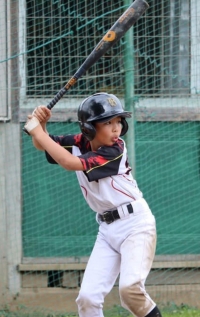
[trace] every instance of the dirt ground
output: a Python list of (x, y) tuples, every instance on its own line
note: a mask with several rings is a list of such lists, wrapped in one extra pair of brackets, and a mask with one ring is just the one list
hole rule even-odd
[[(19, 294), (13, 297), (3, 296), (0, 303), (2, 307), (2, 305), (7, 305), (10, 310), (17, 310), (21, 307), (25, 307), (30, 308), (31, 311), (35, 309), (40, 310), (45, 310), (57, 312), (77, 312), (77, 307), (75, 301), (78, 294), (78, 289), (50, 288), (36, 288), (34, 289), (28, 288), (22, 290)], [(156, 303), (163, 306), (167, 305), (169, 303), (174, 303), (177, 305), (185, 304), (193, 307), (200, 308), (200, 285), (163, 285), (147, 287), (147, 290)], [(120, 301), (117, 287), (114, 287), (110, 294), (106, 297), (105, 302), (104, 308), (107, 309), (111, 308), (115, 305), (120, 305)]]

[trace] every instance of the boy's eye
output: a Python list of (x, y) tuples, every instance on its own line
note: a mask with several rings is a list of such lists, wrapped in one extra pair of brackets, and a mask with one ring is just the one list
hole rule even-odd
[[(122, 122), (121, 118), (116, 121), (115, 122), (119, 124), (122, 124)], [(112, 121), (108, 121), (103, 124), (108, 125), (112, 124)]]

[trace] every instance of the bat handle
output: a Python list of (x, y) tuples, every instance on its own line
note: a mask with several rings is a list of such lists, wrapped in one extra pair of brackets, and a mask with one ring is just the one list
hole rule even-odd
[(55, 96), (52, 100), (47, 106), (47, 107), (50, 111), (54, 106), (64, 95), (67, 91), (68, 89), (65, 87), (63, 87)]
[[(50, 111), (56, 103), (60, 100), (67, 91), (69, 88), (70, 87), (66, 85), (66, 86), (61, 89), (54, 97), (52, 100), (47, 106), (47, 107)], [(24, 126), (22, 130), (28, 135), (30, 135), (28, 131), (27, 131), (25, 127)]]
[(24, 126), (22, 129), (24, 133), (26, 133), (27, 135), (31, 135), (29, 133), (25, 128)]

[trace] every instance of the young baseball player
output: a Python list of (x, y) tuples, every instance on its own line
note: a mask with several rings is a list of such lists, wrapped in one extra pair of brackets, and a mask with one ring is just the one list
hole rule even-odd
[(44, 106), (38, 106), (28, 118), (25, 128), (32, 137), (34, 146), (40, 150), (44, 150), (49, 163), (61, 165), (65, 170), (75, 170), (84, 197), (90, 207), (96, 214), (96, 218), (99, 225), (99, 230), (94, 247), (87, 265), (78, 297), (76, 301), (80, 317), (103, 317), (103, 305), (105, 296), (110, 292), (119, 274), (119, 292), (122, 306), (138, 317), (161, 317), (161, 313), (154, 302), (147, 293), (145, 289), (145, 281), (151, 268), (154, 257), (156, 244), (156, 232), (155, 219), (149, 207), (131, 174), (131, 168), (128, 161), (126, 145), (121, 136), (125, 135), (128, 129), (126, 118), (130, 117), (131, 113), (124, 110), (118, 98), (112, 94), (102, 93), (97, 93), (85, 99), (78, 108), (78, 119), (82, 133), (74, 135), (64, 135), (60, 136), (48, 135), (46, 124), (52, 113)]

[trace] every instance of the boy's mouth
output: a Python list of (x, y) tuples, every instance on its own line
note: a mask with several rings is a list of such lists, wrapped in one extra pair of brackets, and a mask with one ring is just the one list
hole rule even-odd
[(119, 137), (116, 137), (112, 138), (113, 143), (114, 142), (117, 142), (118, 138)]

